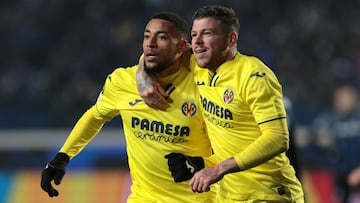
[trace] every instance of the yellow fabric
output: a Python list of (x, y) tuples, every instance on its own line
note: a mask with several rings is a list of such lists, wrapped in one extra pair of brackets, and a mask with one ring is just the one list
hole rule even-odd
[(86, 111), (78, 121), (74, 127), (60, 151), (66, 153), (71, 158), (77, 155), (93, 138), (101, 129), (104, 123), (108, 121), (109, 119), (101, 116), (96, 112), (95, 106), (93, 106), (87, 111)]
[[(243, 200), (239, 200), (227, 198), (223, 196), (219, 195), (218, 194), (216, 201), (219, 203), (283, 203), (284, 201), (279, 202), (278, 200), (261, 200), (257, 199)], [(287, 201), (287, 203), (304, 203), (304, 198), (299, 198), (298, 200), (292, 201)]]
[(125, 137), (128, 160), (132, 181), (131, 192), (128, 202), (185, 202), (215, 202), (215, 192), (198, 194), (192, 192), (189, 186), (189, 181), (178, 183), (174, 182), (167, 165), (167, 159), (163, 157), (168, 153), (175, 152), (182, 153), (191, 156), (198, 156), (207, 157), (212, 155), (210, 144), (199, 108), (198, 93), (193, 80), (193, 74), (184, 68), (179, 71), (171, 87), (172, 91), (170, 96), (174, 101), (166, 112), (149, 108), (141, 99), (137, 92), (135, 77), (137, 66), (125, 68), (119, 68), (107, 77), (103, 90), (100, 94), (96, 103), (82, 118), (73, 130), (61, 151), (75, 155), (85, 146), (100, 129), (104, 122), (111, 120), (113, 117), (121, 115)]
[[(283, 103), (281, 85), (272, 71), (257, 58), (243, 55), (237, 52), (236, 58), (223, 64), (211, 75), (208, 70), (197, 66), (192, 56), (190, 63), (195, 73), (195, 82), (199, 89), (202, 110), (215, 156), (219, 162), (226, 160), (234, 156), (240, 168), (246, 170), (226, 175), (219, 183), (218, 193), (228, 199), (239, 200), (270, 200), (282, 202), (290, 202), (303, 197), (301, 184), (295, 176), (295, 172), (284, 152), (288, 147), (288, 131), (286, 123), (286, 114)], [(269, 158), (278, 153), (274, 158)]]
[(213, 167), (214, 166), (218, 163), (217, 160), (216, 156), (214, 155), (213, 155), (209, 157), (203, 157), (204, 161), (205, 168)]
[(245, 170), (251, 168), (260, 164), (270, 159), (279, 153), (284, 152), (288, 149), (289, 137), (287, 129), (287, 124), (285, 119), (279, 119), (267, 122), (266, 122), (258, 126), (261, 128), (262, 135), (257, 138), (255, 142), (251, 143), (248, 147), (241, 152), (233, 156), (238, 164), (238, 165), (241, 170)]

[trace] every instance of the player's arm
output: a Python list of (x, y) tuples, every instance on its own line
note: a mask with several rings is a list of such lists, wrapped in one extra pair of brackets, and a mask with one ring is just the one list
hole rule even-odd
[(156, 80), (145, 72), (144, 67), (144, 60), (142, 56), (139, 61), (139, 67), (137, 71), (136, 76), (137, 87), (139, 94), (147, 105), (154, 109), (165, 110), (169, 107), (169, 102), (167, 101), (168, 95), (166, 92)]
[(94, 106), (87, 111), (86, 111), (78, 121), (71, 132), (63, 146), (53, 160), (48, 163), (46, 167), (42, 172), (41, 183), (41, 188), (51, 197), (58, 196), (58, 191), (53, 187), (51, 183), (53, 180), (56, 185), (60, 184), (62, 179), (65, 174), (66, 168), (71, 158), (78, 154), (92, 139), (99, 131), (107, 120), (97, 114), (95, 106)]
[(234, 158), (236, 160), (237, 164), (241, 170), (245, 170), (254, 167), (263, 163), (271, 159), (279, 154), (288, 150), (289, 144), (289, 135), (287, 127), (287, 123), (285, 118), (280, 118), (282, 119), (278, 119), (260, 124), (259, 126), (263, 134), (259, 137), (243, 151), (235, 155)]
[(90, 109), (86, 111), (78, 121), (69, 135), (59, 152), (66, 153), (70, 159), (80, 153), (83, 148), (91, 141), (100, 130), (106, 121), (107, 122), (109, 118), (104, 117), (98, 113), (95, 105), (90, 108)]
[(220, 163), (214, 167), (201, 170), (194, 175), (190, 182), (190, 186), (194, 192), (203, 192), (208, 191), (211, 184), (215, 183), (223, 178), (226, 174), (243, 171), (251, 168), (261, 164), (271, 159), (280, 153), (285, 152), (288, 148), (289, 135), (288, 135), (286, 119), (278, 119), (271, 121), (267, 122), (260, 125), (262, 135), (257, 139), (243, 151), (235, 155), (231, 158)]
[[(170, 98), (168, 94), (155, 79), (146, 73), (144, 69), (144, 60), (142, 55), (139, 60), (139, 67), (137, 71), (136, 76), (137, 87), (139, 94), (147, 105), (154, 109), (165, 110), (170, 106), (169, 103), (172, 103), (172, 99)], [(192, 51), (190, 47), (183, 54), (181, 60), (181, 65), (185, 67), (189, 68), (190, 71), (193, 71), (194, 67), (191, 62), (190, 57), (191, 59)]]
[[(116, 89), (110, 87), (114, 85), (111, 82), (111, 77), (108, 77), (104, 86), (104, 88), (99, 97), (97, 104), (93, 106), (83, 114), (81, 118), (77, 122), (60, 150), (53, 159), (47, 164), (45, 169), (42, 171), (41, 180), (41, 188), (51, 197), (58, 196), (58, 191), (53, 187), (51, 182), (53, 181), (56, 185), (60, 184), (62, 179), (65, 174), (66, 168), (71, 158), (77, 155), (93, 138), (101, 129), (105, 122), (110, 121), (115, 114), (113, 108), (111, 96), (115, 94), (112, 90)], [(104, 113), (106, 108), (108, 113)], [(104, 110), (100, 113), (99, 109)]]
[(255, 68), (244, 75), (242, 79), (244, 82), (239, 86), (244, 90), (240, 95), (248, 105), (249, 108), (258, 124), (261, 133), (249, 146), (239, 153), (233, 156), (241, 170), (245, 170), (261, 164), (271, 159), (279, 154), (288, 150), (289, 146), (289, 133), (287, 124), (285, 108), (284, 106), (281, 86), (274, 73), (255, 57), (248, 61)]

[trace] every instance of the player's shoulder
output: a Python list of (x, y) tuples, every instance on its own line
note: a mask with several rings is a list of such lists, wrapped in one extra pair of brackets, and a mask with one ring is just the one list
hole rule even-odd
[(123, 78), (134, 77), (138, 68), (138, 65), (133, 65), (135, 66), (123, 67), (119, 67), (117, 68), (111, 73), (112, 77), (120, 79)]
[(235, 58), (235, 61), (242, 67), (246, 67), (247, 70), (258, 69), (258, 68), (263, 69), (268, 69), (268, 68), (258, 57), (250, 55), (246, 55), (238, 52)]
[(138, 65), (132, 65), (134, 66), (124, 67), (118, 67), (115, 69), (114, 70), (111, 74), (115, 75), (119, 75), (128, 74), (136, 73), (137, 69), (138, 69)]
[(120, 85), (125, 82), (130, 82), (131, 80), (135, 80), (136, 74), (137, 68), (138, 70), (138, 65), (133, 65), (135, 66), (123, 67), (119, 67), (113, 70), (113, 72), (108, 75), (107, 80), (112, 83), (112, 84), (117, 86)]
[(235, 59), (236, 60), (239, 62), (238, 66), (245, 75), (251, 76), (255, 76), (270, 75), (274, 76), (274, 73), (271, 68), (264, 63), (261, 59), (255, 56), (247, 55), (239, 53), (238, 53)]

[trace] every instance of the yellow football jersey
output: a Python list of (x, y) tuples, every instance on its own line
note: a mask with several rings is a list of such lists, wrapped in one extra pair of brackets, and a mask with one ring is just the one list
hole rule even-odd
[[(191, 156), (198, 156), (207, 157), (211, 155), (212, 151), (201, 114), (199, 109), (198, 94), (193, 78), (193, 73), (184, 67), (181, 68), (172, 84), (169, 85), (168, 92), (174, 101), (166, 111), (155, 110), (147, 106), (139, 95), (136, 86), (136, 73), (138, 66), (124, 68), (119, 68), (107, 77), (104, 87), (91, 111), (94, 118), (100, 117), (109, 120), (116, 116), (121, 116), (125, 137), (128, 160), (132, 182), (131, 193), (128, 199), (128, 203), (147, 202), (167, 203), (172, 202), (199, 202), (204, 203), (215, 202), (215, 193), (211, 192), (199, 194), (192, 192), (189, 186), (189, 181), (179, 183), (175, 183), (168, 168), (167, 159), (163, 157), (168, 153), (175, 152), (182, 153)], [(84, 143), (77, 144), (65, 144), (61, 151), (66, 152), (70, 152), (74, 155), (88, 142), (90, 138), (85, 138)], [(74, 132), (81, 131), (82, 125), (75, 125)], [(71, 143), (71, 138), (66, 142)], [(80, 137), (85, 135), (77, 135)]]
[[(243, 55), (238, 52), (235, 59), (222, 64), (214, 73), (210, 73), (208, 69), (197, 67), (193, 56), (190, 62), (192, 69), (195, 73), (195, 81), (199, 89), (202, 111), (206, 124), (214, 153), (219, 162), (226, 160), (240, 153), (262, 135), (259, 124), (279, 119), (286, 119), (286, 114), (282, 99), (282, 88), (273, 72), (257, 58)], [(294, 170), (285, 154), (281, 153), (274, 158), (259, 165), (243, 171), (226, 175), (219, 183), (219, 187), (218, 194), (227, 198), (237, 200), (252, 200), (257, 199), (283, 201), (293, 201), (302, 197), (303, 195), (301, 184), (296, 177)], [(253, 157), (245, 157), (250, 159)]]

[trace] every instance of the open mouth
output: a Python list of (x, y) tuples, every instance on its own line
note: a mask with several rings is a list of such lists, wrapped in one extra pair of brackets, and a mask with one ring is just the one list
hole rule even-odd
[(207, 49), (205, 48), (198, 48), (194, 50), (194, 54), (200, 56), (204, 56), (207, 51)]
[(153, 52), (145, 54), (145, 60), (150, 61), (152, 61), (156, 59), (157, 57), (158, 56), (154, 53)]

